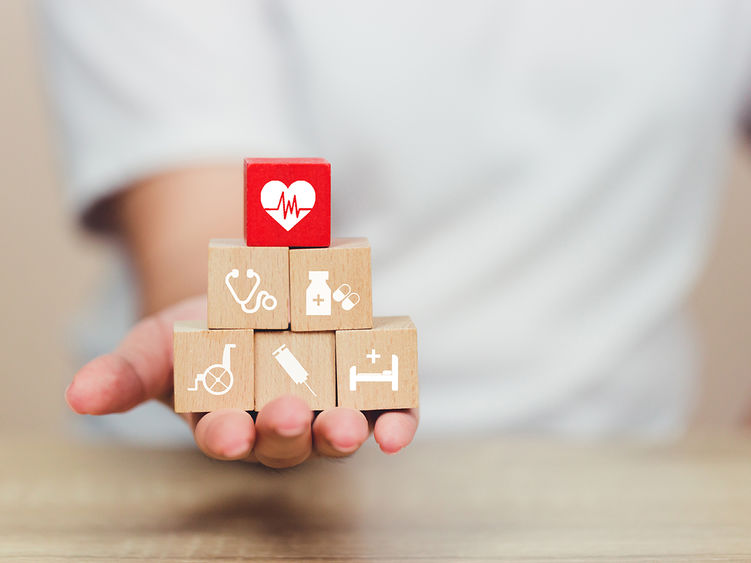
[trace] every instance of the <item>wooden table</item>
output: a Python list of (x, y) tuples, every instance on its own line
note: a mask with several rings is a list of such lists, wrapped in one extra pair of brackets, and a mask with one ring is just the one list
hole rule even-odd
[(186, 561), (260, 559), (378, 560), (409, 559), (538, 561), (603, 560), (751, 560), (751, 436), (699, 437), (670, 446), (624, 445), (592, 446), (493, 438), (473, 443), (457, 441), (419, 442), (395, 457), (383, 456), (371, 446), (346, 463), (317, 460), (295, 470), (271, 471), (240, 463), (213, 462), (192, 451), (165, 451), (116, 447), (73, 446), (46, 440), (4, 442), (0, 454), (0, 560), (35, 561)]

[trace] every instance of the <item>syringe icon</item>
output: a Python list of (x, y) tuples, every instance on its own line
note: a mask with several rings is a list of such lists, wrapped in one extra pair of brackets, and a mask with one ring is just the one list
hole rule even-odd
[(316, 398), (317, 395), (310, 387), (307, 383), (307, 381), (309, 374), (287, 347), (286, 344), (282, 344), (279, 348), (274, 351), (273, 355), (277, 361), (293, 381), (297, 384), (303, 383)]

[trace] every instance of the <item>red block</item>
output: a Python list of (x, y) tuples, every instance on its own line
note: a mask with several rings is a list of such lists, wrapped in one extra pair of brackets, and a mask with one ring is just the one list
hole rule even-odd
[(245, 187), (244, 218), (245, 238), (248, 246), (314, 247), (329, 247), (331, 240), (331, 218), (330, 165), (326, 160), (316, 158), (267, 159), (247, 158), (244, 162), (244, 183)]

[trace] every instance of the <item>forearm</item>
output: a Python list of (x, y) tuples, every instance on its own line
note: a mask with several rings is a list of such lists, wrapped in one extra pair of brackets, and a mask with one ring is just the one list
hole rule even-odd
[(142, 314), (149, 314), (187, 297), (205, 292), (207, 281), (206, 267), (208, 242), (210, 238), (235, 238), (242, 236), (242, 196), (241, 165), (219, 165), (173, 170), (144, 180), (133, 185), (118, 198), (116, 205), (123, 236), (135, 270), (140, 289)]

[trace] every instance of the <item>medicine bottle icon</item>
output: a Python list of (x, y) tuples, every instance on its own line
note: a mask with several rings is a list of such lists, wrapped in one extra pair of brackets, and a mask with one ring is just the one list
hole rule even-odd
[(327, 283), (329, 276), (329, 271), (309, 271), (309, 277), (310, 283), (306, 291), (306, 315), (311, 316), (331, 316), (331, 302), (332, 292)]

